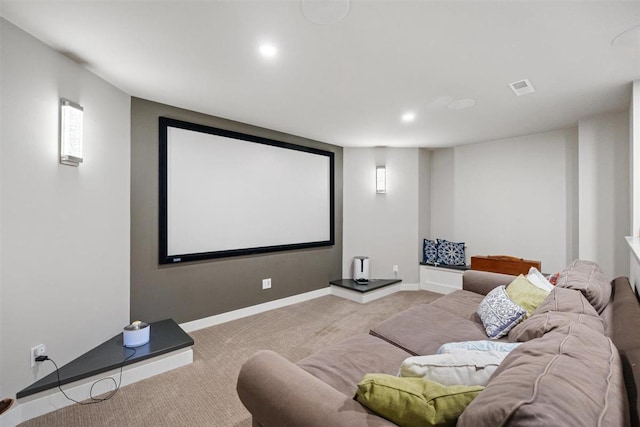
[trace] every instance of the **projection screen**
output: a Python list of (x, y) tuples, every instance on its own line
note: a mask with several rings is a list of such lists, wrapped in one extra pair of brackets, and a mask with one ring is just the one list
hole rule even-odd
[(334, 156), (331, 152), (162, 117), (159, 118), (160, 129), (159, 262), (164, 264), (240, 255), (334, 245)]

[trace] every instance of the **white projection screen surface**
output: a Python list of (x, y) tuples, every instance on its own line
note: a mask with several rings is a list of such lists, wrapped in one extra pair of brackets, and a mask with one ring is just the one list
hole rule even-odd
[(240, 255), (334, 245), (334, 158), (331, 152), (160, 117), (160, 247), (159, 262), (163, 264)]

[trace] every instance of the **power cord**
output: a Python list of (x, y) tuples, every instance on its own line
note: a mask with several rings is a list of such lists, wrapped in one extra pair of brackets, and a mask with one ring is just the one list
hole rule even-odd
[[(34, 361), (39, 362), (50, 361), (55, 366), (57, 378), (57, 386), (64, 396), (68, 400), (81, 405), (89, 405), (103, 402), (112, 398), (118, 391), (121, 385), (123, 368), (127, 361), (136, 355), (136, 348), (128, 348), (134, 351), (133, 353), (126, 357), (123, 361), (120, 367), (119, 378), (118, 383), (114, 378), (109, 376), (95, 381), (91, 386), (89, 396), (90, 394), (90, 401), (81, 402), (69, 397), (61, 387), (60, 375), (58, 366), (54, 360), (45, 355), (36, 357)], [(115, 388), (109, 395), (103, 398), (97, 398), (93, 396), (93, 390), (95, 385), (105, 380), (109, 380), (113, 381)]]

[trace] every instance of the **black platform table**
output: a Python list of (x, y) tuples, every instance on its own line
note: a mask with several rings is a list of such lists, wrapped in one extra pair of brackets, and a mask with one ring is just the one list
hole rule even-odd
[(361, 283), (356, 281), (352, 279), (341, 279), (339, 280), (335, 280), (330, 282), (330, 284), (350, 290), (355, 291), (362, 293), (366, 293), (375, 290), (391, 285), (401, 282), (401, 279), (371, 279), (367, 282)]
[[(167, 319), (150, 323), (150, 339), (148, 343), (135, 348), (135, 355), (133, 348), (123, 347), (123, 334), (121, 333), (60, 368), (60, 384), (63, 385), (141, 361), (193, 345), (195, 341), (172, 319)], [(59, 386), (56, 371), (20, 391), (16, 395), (18, 399)], [(51, 355), (51, 359), (55, 360), (55, 356)], [(52, 363), (46, 361), (38, 363)]]

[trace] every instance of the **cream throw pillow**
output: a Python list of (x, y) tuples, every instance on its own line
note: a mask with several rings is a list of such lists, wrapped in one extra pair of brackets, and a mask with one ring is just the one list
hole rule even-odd
[(546, 279), (542, 273), (534, 267), (531, 267), (526, 278), (531, 283), (535, 286), (539, 288), (548, 292), (554, 289), (554, 286)]
[(519, 343), (507, 343), (498, 341), (486, 340), (476, 340), (472, 341), (466, 341), (445, 343), (437, 350), (436, 354), (453, 353), (465, 351), (495, 351), (508, 353), (521, 344)]
[(485, 386), (491, 376), (509, 352), (485, 351), (461, 351), (453, 353), (408, 357), (401, 365), (399, 376), (404, 377), (418, 377), (445, 385)]

